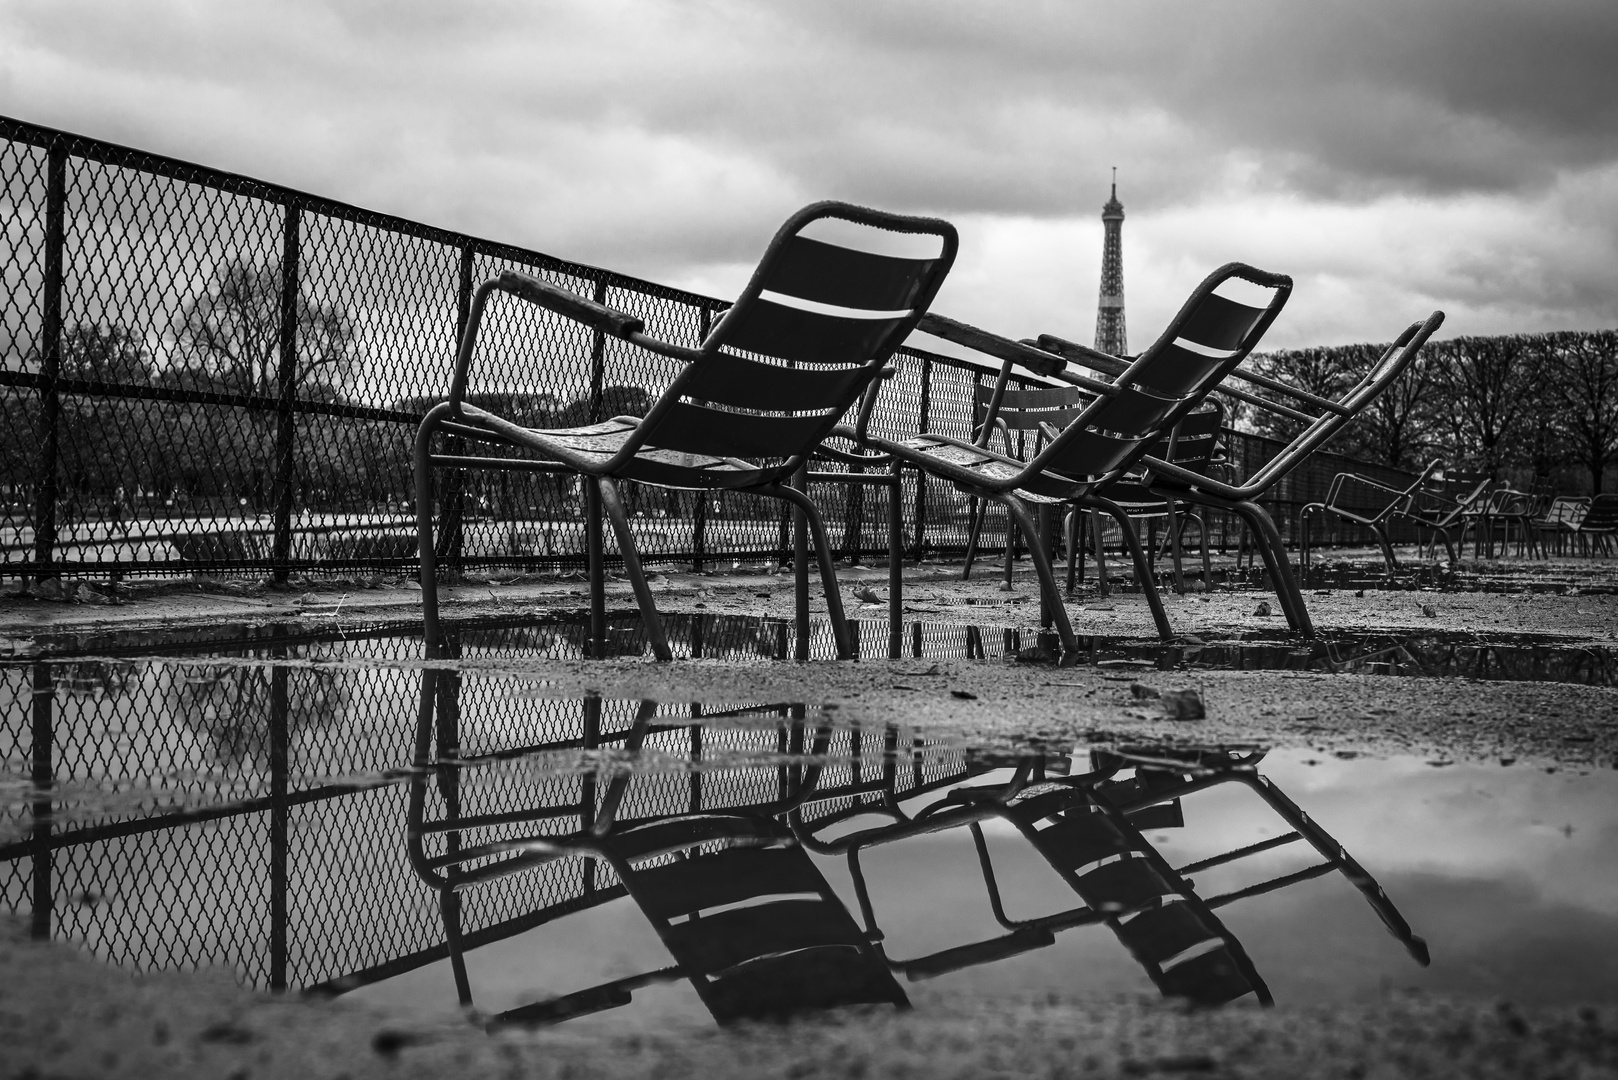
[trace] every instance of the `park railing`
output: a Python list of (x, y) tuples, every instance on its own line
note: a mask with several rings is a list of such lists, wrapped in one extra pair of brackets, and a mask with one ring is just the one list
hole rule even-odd
[[(696, 345), (725, 302), (361, 208), (241, 176), (0, 116), (0, 410), (0, 575), (102, 574), (411, 572), (416, 561), (409, 446), (422, 412), (442, 394), (475, 283), (514, 267), (637, 314), (664, 339)], [(561, 426), (637, 410), (673, 377), (673, 363), (526, 305), (496, 303), (477, 371), (483, 398), (535, 426)], [(450, 482), (441, 501), (451, 566), (521, 569), (583, 564), (583, 539), (576, 487), (555, 477), (503, 475)], [(710, 498), (639, 490), (629, 495), (643, 552), (652, 560), (703, 564), (774, 558), (789, 548), (787, 524), (773, 502), (727, 492)], [(992, 374), (966, 361), (904, 349), (872, 423), (882, 433), (938, 432), (969, 436), (974, 385)], [(906, 476), (902, 510), (907, 550), (914, 555), (964, 548), (967, 500), (950, 486)], [(888, 502), (854, 483), (816, 484), (840, 556), (885, 554)], [(1276, 498), (1282, 516), (1323, 492), (1332, 472), (1355, 464), (1319, 454)], [(1263, 450), (1263, 439), (1232, 432), (1232, 457), (1243, 462)], [(1004, 523), (991, 519), (986, 545), (1004, 544)], [(1220, 522), (1215, 542), (1235, 539)]]

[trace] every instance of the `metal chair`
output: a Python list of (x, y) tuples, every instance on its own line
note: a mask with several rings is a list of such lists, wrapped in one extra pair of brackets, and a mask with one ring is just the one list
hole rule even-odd
[[(619, 480), (697, 491), (732, 490), (779, 498), (794, 506), (812, 533), (839, 658), (853, 653), (823, 524), (811, 501), (793, 482), (824, 438), (864, 395), (852, 432), (863, 437), (883, 365), (933, 299), (956, 255), (957, 233), (946, 221), (885, 213), (836, 202), (821, 202), (797, 212), (778, 231), (739, 298), (696, 348), (647, 335), (641, 318), (510, 270), (476, 290), (461, 340), (448, 399), (429, 411), (418, 429), (414, 456), (424, 629), (429, 658), (434, 656), (439, 636), (432, 478), (434, 469), (532, 470), (578, 474), (583, 484), (593, 647), (605, 643), (604, 550), (600, 511), (611, 521), (654, 653), (659, 660), (672, 659), (616, 485)], [(686, 365), (643, 417), (621, 416), (583, 427), (551, 430), (528, 428), (475, 405), (467, 398), (471, 364), (487, 304), (495, 291), (509, 294)], [(860, 233), (865, 247), (880, 246), (883, 232), (907, 234), (931, 249), (922, 257), (896, 257), (813, 235), (821, 221), (840, 223), (841, 233)], [(498, 457), (434, 445), (442, 436), (519, 451), (515, 457)], [(807, 630), (807, 561), (801, 552), (797, 564), (800, 630)]]
[[(464, 718), (478, 726), (481, 716), (463, 717), (460, 673), (437, 669), (424, 672), (407, 815), (406, 850), (413, 870), (437, 893), (458, 1000), (468, 1008), (474, 1004), (465, 953), (492, 939), (486, 929), (470, 936), (463, 928), (463, 897), (474, 889), (515, 878), (528, 883), (500, 898), (509, 903), (531, 897), (530, 910), (513, 922), (524, 929), (628, 893), (666, 944), (675, 963), (567, 994), (532, 1002), (483, 1018), (487, 1027), (546, 1024), (630, 1003), (635, 989), (688, 979), (719, 1024), (850, 1004), (888, 1002), (904, 1009), (909, 1003), (883, 961), (779, 816), (811, 799), (842, 797), (842, 787), (819, 783), (831, 733), (826, 724), (806, 725), (801, 707), (758, 706), (738, 713), (794, 713), (776, 732), (758, 732), (799, 763), (760, 767), (752, 785), (691, 786), (689, 804), (684, 792), (654, 785), (633, 789), (637, 778), (626, 770), (609, 779), (522, 767), (524, 756), (545, 751), (615, 747), (632, 754), (657, 737), (691, 743), (693, 756), (719, 733), (735, 712), (690, 719), (660, 715), (656, 702), (640, 701), (629, 724), (603, 725), (603, 700), (585, 697), (580, 723), (539, 744), (504, 745), (467, 753), (461, 743)], [(508, 760), (519, 783), (498, 784), (487, 774)], [(570, 860), (579, 867), (548, 882), (535, 876)], [(549, 896), (557, 880), (580, 882), (575, 895)], [(619, 886), (598, 884), (595, 866), (609, 867)], [(520, 740), (544, 726), (522, 726)]]
[[(1399, 566), (1388, 528), (1390, 522), (1401, 516), (1413, 517), (1415, 500), (1426, 494), (1429, 506), (1437, 496), (1430, 491), (1430, 485), (1443, 479), (1443, 461), (1435, 460), (1410, 484), (1401, 489), (1356, 473), (1342, 472), (1333, 477), (1323, 501), (1305, 504), (1299, 511), (1300, 545), (1300, 565), (1306, 568), (1310, 563), (1309, 520), (1316, 512), (1326, 513), (1371, 531), (1377, 540), (1390, 576)], [(1444, 526), (1436, 521), (1430, 526), (1442, 533), (1453, 562), (1453, 547)], [(1454, 507), (1454, 513), (1458, 516), (1462, 508)]]
[(1556, 555), (1562, 555), (1566, 541), (1574, 536), (1589, 510), (1592, 501), (1590, 497), (1559, 496), (1552, 499), (1543, 513), (1529, 523), (1541, 553), (1548, 556), (1549, 550), (1546, 545), (1545, 533), (1550, 532), (1554, 541)]
[(1618, 534), (1618, 494), (1604, 494), (1594, 496), (1582, 519), (1570, 531), (1577, 541), (1581, 554), (1596, 555), (1598, 547), (1603, 554), (1613, 553), (1613, 537)]
[(1370, 404), (1413, 362), (1420, 348), (1443, 322), (1444, 314), (1438, 311), (1406, 328), (1355, 386), (1334, 402), (1275, 380), (1239, 372), (1243, 377), (1319, 411), (1317, 415), (1255, 396), (1250, 398), (1261, 408), (1306, 424), (1304, 428), (1283, 448), (1241, 484), (1228, 483), (1149, 456), (1142, 462), (1150, 468), (1152, 492), (1235, 513), (1247, 526), (1274, 585), (1280, 605), (1294, 631), (1313, 636), (1313, 626), (1279, 532), (1271, 516), (1259, 503), (1286, 477)]
[[(1131, 363), (1107, 357), (1121, 367), (1113, 383), (1064, 371), (1063, 357), (931, 314), (921, 321), (920, 329), (1029, 367), (1092, 393), (1094, 399), (1028, 462), (964, 440), (926, 433), (902, 441), (861, 434), (865, 445), (954, 484), (964, 492), (1005, 505), (1028, 544), (1041, 586), (1043, 622), (1056, 624), (1065, 663), (1077, 662), (1078, 647), (1044, 543), (1021, 503), (1073, 503), (1102, 510), (1119, 522), (1137, 567), (1147, 563), (1125, 511), (1105, 498), (1105, 487), (1133, 471), (1144, 455), (1200, 403), (1250, 352), (1279, 313), (1291, 291), (1291, 279), (1232, 262), (1201, 282), (1158, 340)], [(1260, 307), (1247, 304), (1215, 291), (1232, 280), (1245, 281), (1268, 297)], [(1160, 635), (1173, 636), (1162, 603), (1147, 573), (1142, 585)]]

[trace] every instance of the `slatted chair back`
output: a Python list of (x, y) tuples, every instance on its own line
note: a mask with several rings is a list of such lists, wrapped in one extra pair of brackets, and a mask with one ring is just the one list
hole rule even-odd
[[(1219, 459), (1218, 453), (1225, 417), (1223, 405), (1210, 401), (1187, 415), (1167, 436), (1149, 449), (1148, 458), (1163, 460), (1196, 474), (1206, 475)], [(1140, 480), (1128, 479), (1109, 485), (1103, 493), (1106, 498), (1122, 506), (1132, 514), (1161, 513), (1166, 509), (1166, 499), (1146, 489), (1155, 480), (1149, 468)]]
[(1560, 496), (1553, 499), (1544, 516), (1539, 523), (1542, 527), (1554, 528), (1577, 529), (1581, 524), (1588, 513), (1591, 501), (1588, 497)]
[(1444, 313), (1435, 311), (1426, 320), (1410, 324), (1355, 385), (1335, 402), (1323, 402), (1318, 416), (1308, 424), (1282, 449), (1240, 485), (1241, 495), (1258, 498), (1291, 472), (1309, 456), (1323, 446), (1385, 391), (1415, 360), (1420, 349), (1444, 321)]
[[(1284, 306), (1293, 285), (1290, 278), (1233, 262), (1215, 271), (1197, 287), (1160, 337), (1115, 378), (1116, 393), (1100, 395), (1031, 462), (1037, 469), (1071, 479), (1099, 483), (1117, 479), (1200, 403), (1249, 354)], [(1269, 293), (1262, 307), (1236, 300), (1216, 290), (1232, 280), (1243, 280)], [(1023, 486), (1038, 494), (1045, 485), (1035, 482)]]
[(1005, 433), (1008, 445), (1006, 453), (1021, 457), (1027, 448), (1021, 445), (1011, 446), (1010, 432), (1039, 432), (1034, 441), (1036, 448), (1076, 419), (1094, 396), (1074, 387), (1018, 387), (1007, 385), (1006, 380), (1009, 371), (1003, 371), (1001, 378), (994, 383), (977, 385), (974, 392), (974, 427), (979, 445), (988, 445), (992, 427)]
[[(769, 462), (778, 477), (795, 469), (865, 391), (929, 305), (954, 260), (958, 240), (953, 226), (941, 220), (892, 214), (825, 201), (796, 213), (782, 226), (735, 304), (720, 318), (702, 345), (702, 355), (678, 376), (641, 423), (644, 446), (663, 451), (665, 461), (679, 463), (667, 453), (706, 455)], [(902, 257), (875, 250), (893, 241), (885, 233), (912, 237), (905, 244), (930, 249), (918, 257)], [(701, 487), (701, 478), (673, 471), (667, 481)], [(658, 480), (644, 460), (637, 463), (634, 478)], [(837, 240), (804, 234), (835, 231)], [(841, 227), (815, 229), (828, 220)]]
[(889, 1003), (905, 1008), (909, 1001), (889, 969), (788, 828), (770, 817), (715, 814), (674, 818), (622, 832), (604, 841), (600, 849), (716, 1020), (721, 1024), (852, 1004)]
[(1606, 534), (1618, 532), (1618, 494), (1604, 494), (1593, 497), (1578, 530), (1581, 535)]

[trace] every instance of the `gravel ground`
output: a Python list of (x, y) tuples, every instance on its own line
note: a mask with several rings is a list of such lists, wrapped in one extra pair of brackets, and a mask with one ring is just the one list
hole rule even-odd
[[(995, 1004), (923, 995), (914, 1013), (840, 1016), (810, 1023), (690, 1036), (646, 1034), (599, 1040), (556, 1031), (487, 1037), (465, 1026), (415, 1030), (352, 1004), (269, 997), (241, 990), (227, 973), (135, 975), (109, 969), (63, 945), (31, 942), (16, 922), (0, 921), (0, 1077), (673, 1076), (1151, 1076), (1618, 1076), (1618, 1008), (1607, 1002), (1542, 1009), (1399, 994), (1331, 1009), (1238, 1007), (1204, 1013), (1155, 1000)], [(1359, 753), (1414, 752), (1442, 760), (1497, 760), (1586, 768), (1618, 765), (1618, 689), (1563, 684), (1267, 671), (1172, 672), (1014, 662), (910, 659), (832, 663), (573, 661), (480, 663), (526, 690), (710, 701), (767, 700), (832, 703), (875, 720), (899, 719), (989, 750), (1156, 737), (1246, 741)], [(313, 627), (412, 618), (418, 599), (406, 582), (303, 584), (289, 591), (213, 582), (133, 587), (115, 603), (99, 589), (69, 581), (64, 598), (0, 598), (0, 657), (24, 658), (54, 639), (91, 646), (155, 629), (296, 620)], [(1545, 564), (1521, 567), (1522, 587), (1561, 579), (1582, 591), (1469, 593), (1339, 589), (1307, 597), (1322, 632), (1473, 633), (1481, 642), (1520, 634), (1563, 645), (1618, 646), (1618, 597), (1596, 591), (1618, 580), (1618, 567), (1582, 563), (1549, 580)], [(991, 578), (962, 585), (944, 567), (923, 567), (906, 575), (907, 619), (1030, 627), (1037, 619), (1037, 595), (1025, 573), (1007, 593)], [(791, 582), (777, 574), (659, 575), (659, 604), (666, 610), (790, 616)], [(1280, 617), (1254, 615), (1263, 591), (1217, 591), (1169, 598), (1170, 617), (1183, 640), (1288, 639)], [(455, 616), (532, 613), (582, 605), (582, 582), (520, 580), (462, 585), (448, 592)], [(1139, 594), (1090, 595), (1070, 606), (1078, 631), (1131, 640), (1151, 640), (1151, 623)], [(1136, 682), (1161, 689), (1195, 686), (1208, 704), (1205, 720), (1172, 720), (1130, 688)], [(843, 584), (887, 594), (884, 570), (850, 570)], [(613, 583), (611, 606), (630, 607), (627, 584)]]

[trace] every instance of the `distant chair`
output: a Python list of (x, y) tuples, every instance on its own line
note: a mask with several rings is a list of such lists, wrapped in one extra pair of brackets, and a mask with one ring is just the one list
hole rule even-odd
[(1541, 552), (1547, 555), (1546, 534), (1550, 533), (1557, 555), (1563, 554), (1564, 546), (1576, 535), (1578, 529), (1589, 510), (1592, 501), (1590, 497), (1559, 496), (1552, 499), (1542, 514), (1529, 523), (1536, 537)]
[(1413, 363), (1421, 347), (1443, 322), (1444, 313), (1435, 311), (1424, 320), (1410, 324), (1351, 389), (1337, 400), (1324, 398), (1266, 377), (1238, 372), (1244, 379), (1316, 410), (1316, 414), (1249, 394), (1227, 384), (1220, 390), (1305, 425), (1296, 437), (1241, 483), (1229, 483), (1147, 455), (1143, 460), (1151, 478), (1150, 489), (1153, 493), (1232, 512), (1246, 524), (1258, 551), (1265, 562), (1279, 602), (1293, 629), (1312, 636), (1314, 629), (1278, 528), (1260, 502), (1284, 479), (1358, 415)]
[(1614, 554), (1614, 537), (1618, 532), (1618, 494), (1601, 494), (1593, 497), (1585, 514), (1574, 526), (1569, 527), (1569, 532), (1577, 541), (1580, 555)]
[[(967, 494), (1003, 504), (1027, 543), (1041, 587), (1042, 621), (1054, 624), (1061, 641), (1062, 663), (1075, 663), (1079, 648), (1052, 569), (1047, 543), (1021, 504), (1071, 503), (1099, 509), (1116, 519), (1143, 580), (1142, 587), (1160, 635), (1171, 638), (1172, 630), (1127, 513), (1105, 497), (1106, 487), (1134, 471), (1144, 455), (1200, 404), (1251, 351), (1279, 313), (1291, 291), (1291, 279), (1233, 262), (1219, 269), (1199, 284), (1156, 342), (1131, 362), (1101, 354), (1118, 371), (1112, 383), (1066, 372), (1063, 357), (931, 314), (921, 321), (921, 329), (996, 356), (1012, 358), (1038, 372), (1090, 391), (1094, 398), (1028, 461), (968, 441), (935, 434), (918, 434), (902, 441), (865, 434), (860, 436), (869, 447), (954, 484)], [(1243, 280), (1266, 298), (1256, 306), (1217, 292), (1222, 285)]]
[[(679, 345), (645, 333), (642, 318), (509, 269), (475, 291), (446, 401), (429, 409), (418, 430), (414, 452), (424, 631), (429, 656), (435, 655), (439, 634), (432, 476), (439, 469), (544, 471), (578, 475), (584, 487), (592, 647), (600, 650), (605, 640), (603, 507), (613, 527), (655, 657), (672, 659), (616, 483), (620, 481), (703, 492), (727, 490), (763, 495), (789, 503), (804, 517), (812, 534), (839, 658), (852, 658), (853, 650), (824, 527), (812, 502), (794, 482), (823, 440), (857, 402), (862, 402), (850, 431), (863, 438), (882, 368), (931, 302), (956, 257), (957, 233), (946, 221), (892, 214), (826, 201), (796, 212), (779, 230), (738, 299), (697, 346)], [(471, 403), (467, 389), (486, 305), (496, 291), (508, 294), (685, 365), (643, 417), (619, 416), (581, 427), (549, 430), (526, 427)], [(903, 234), (931, 250), (911, 257), (878, 254), (889, 233)], [(509, 458), (434, 445), (441, 436), (514, 452)], [(807, 567), (798, 560), (799, 629), (807, 626)]]

